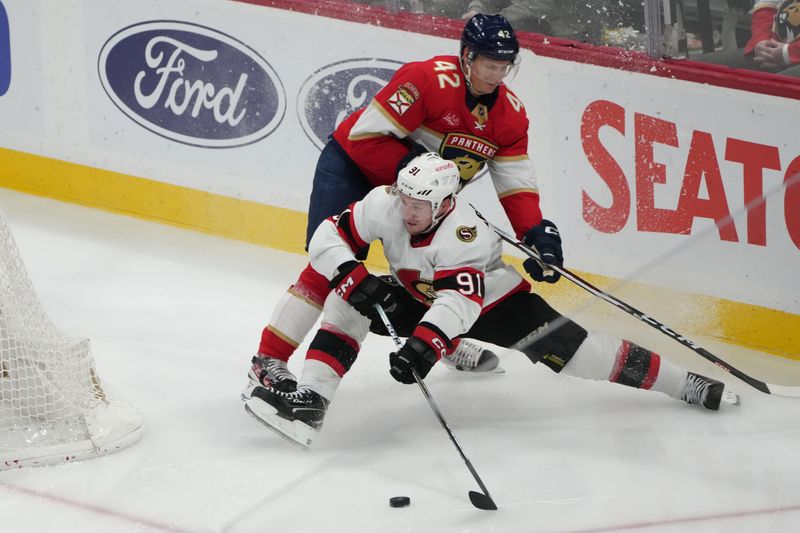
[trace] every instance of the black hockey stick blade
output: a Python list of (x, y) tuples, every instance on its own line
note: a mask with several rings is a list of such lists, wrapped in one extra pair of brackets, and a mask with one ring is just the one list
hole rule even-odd
[(496, 510), (498, 509), (495, 503), (489, 495), (480, 492), (474, 491), (470, 491), (469, 496), (471, 503), (477, 508), (483, 510)]

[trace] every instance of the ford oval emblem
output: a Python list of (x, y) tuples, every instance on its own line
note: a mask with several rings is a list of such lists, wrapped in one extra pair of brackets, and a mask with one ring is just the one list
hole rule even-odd
[(375, 58), (361, 58), (341, 61), (328, 65), (315, 72), (303, 83), (297, 98), (297, 109), (298, 117), (304, 131), (311, 141), (320, 149), (324, 147), (328, 137), (340, 123), (351, 113), (367, 105), (379, 90), (384, 87), (403, 63), (399, 61)]
[(112, 35), (102, 47), (98, 60), (99, 77), (106, 94), (123, 113), (142, 127), (163, 137), (188, 145), (212, 148), (229, 148), (254, 143), (272, 133), (283, 119), (286, 107), (285, 91), (276, 73), (263, 57), (247, 45), (228, 35), (207, 27), (179, 21), (149, 21), (129, 26)]

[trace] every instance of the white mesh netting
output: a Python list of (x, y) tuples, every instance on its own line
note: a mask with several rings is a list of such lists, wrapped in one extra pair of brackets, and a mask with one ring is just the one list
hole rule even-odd
[(58, 330), (43, 310), (22, 262), (9, 227), (0, 212), (0, 469), (60, 463), (93, 457), (123, 448), (138, 440), (144, 428), (144, 420), (130, 404), (108, 397), (95, 370), (88, 339), (79, 340), (68, 337)]

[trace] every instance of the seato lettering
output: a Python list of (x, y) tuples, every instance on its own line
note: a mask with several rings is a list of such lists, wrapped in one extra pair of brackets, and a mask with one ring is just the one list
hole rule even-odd
[[(731, 215), (730, 193), (726, 191), (726, 181), (734, 177), (728, 173), (723, 180), (717, 145), (725, 146), (722, 152), (725, 161), (740, 164), (742, 191), (741, 206), (747, 208), (744, 226), (747, 245), (767, 246), (767, 199), (764, 193), (764, 183), (769, 171), (782, 171), (779, 147), (729, 137), (720, 142), (710, 133), (698, 130), (692, 131), (684, 166), (680, 190), (671, 206), (656, 201), (656, 187), (667, 183), (676, 172), (657, 160), (655, 153), (666, 148), (679, 149), (678, 126), (673, 122), (639, 113), (633, 115), (633, 132), (626, 132), (626, 109), (614, 102), (599, 100), (590, 103), (584, 110), (581, 125), (581, 142), (587, 160), (611, 193), (611, 202), (599, 202), (582, 190), (582, 214), (585, 221), (596, 230), (606, 233), (615, 233), (622, 230), (635, 208), (637, 231), (689, 235), (696, 218), (712, 219), (721, 241), (740, 242), (742, 238)], [(800, 158), (793, 159), (784, 173), (784, 214), (786, 230), (794, 245), (800, 248)], [(634, 148), (634, 175), (631, 181), (620, 164), (602, 142), (599, 133), (603, 127), (610, 127), (623, 137), (630, 135)]]

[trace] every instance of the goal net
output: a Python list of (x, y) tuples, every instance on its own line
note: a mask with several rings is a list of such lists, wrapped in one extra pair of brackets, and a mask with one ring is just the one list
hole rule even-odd
[(24, 267), (8, 225), (0, 212), (0, 470), (81, 460), (119, 450), (138, 440), (144, 428), (143, 418), (131, 405), (108, 396), (96, 371), (88, 339), (72, 339), (59, 331), (43, 310)]

